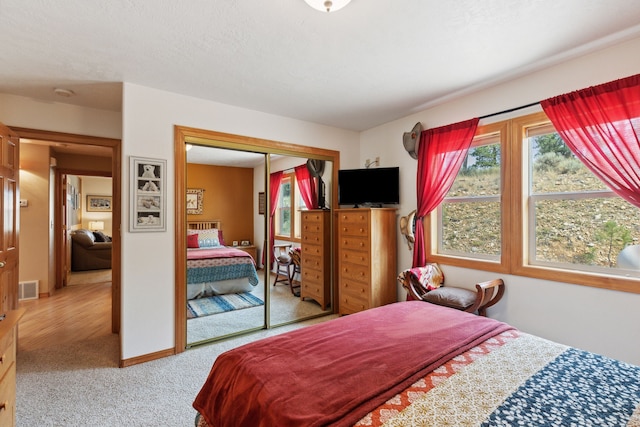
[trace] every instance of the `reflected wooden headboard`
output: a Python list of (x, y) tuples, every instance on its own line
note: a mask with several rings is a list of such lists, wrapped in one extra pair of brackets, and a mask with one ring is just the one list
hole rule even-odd
[(221, 221), (217, 220), (213, 220), (209, 221), (187, 221), (187, 229), (196, 230), (202, 230), (215, 228), (216, 229), (221, 229)]

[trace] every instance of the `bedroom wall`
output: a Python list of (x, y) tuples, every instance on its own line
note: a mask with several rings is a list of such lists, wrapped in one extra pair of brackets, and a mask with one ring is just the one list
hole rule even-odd
[(28, 205), (20, 208), (19, 216), (20, 234), (19, 257), (19, 282), (35, 280), (39, 280), (39, 294), (46, 294), (52, 290), (54, 283), (49, 280), (49, 247), (46, 243), (46, 238), (51, 230), (48, 212), (48, 208), (50, 200), (49, 183), (49, 147), (41, 145), (28, 144), (21, 147), (20, 160), (20, 199), (27, 200)]
[[(174, 249), (173, 245), (175, 216), (172, 210), (175, 196), (172, 190), (174, 186), (174, 125), (179, 125), (290, 143), (327, 148), (340, 151), (342, 160), (348, 165), (358, 163), (359, 139), (358, 133), (230, 106), (133, 84), (125, 82), (123, 96), (123, 159), (133, 156), (167, 159), (167, 207), (167, 231), (163, 233), (135, 233), (123, 232), (122, 250), (122, 356), (126, 359), (174, 348)], [(123, 198), (123, 218), (127, 218), (129, 201)], [(129, 182), (129, 172), (125, 166), (122, 177), (124, 183)]]
[(257, 210), (253, 204), (253, 168), (247, 168), (205, 165), (197, 164), (187, 164), (187, 188), (197, 188), (204, 189), (203, 196), (203, 213), (198, 215), (187, 215), (187, 221), (212, 220), (220, 220), (225, 242), (230, 245), (235, 241), (249, 240), (254, 243), (253, 216)]
[[(366, 131), (361, 134), (360, 165), (367, 158), (380, 156), (382, 166), (401, 166), (401, 202), (399, 213), (404, 216), (416, 207), (416, 179), (417, 161), (411, 158), (402, 147), (402, 133), (410, 130), (419, 120), (425, 129), (448, 124), (505, 110), (564, 93), (640, 73), (640, 39), (634, 39), (588, 55), (580, 56), (540, 71), (528, 74), (507, 83), (488, 88), (469, 95), (450, 96), (450, 100), (412, 115)], [(632, 337), (640, 336), (640, 294), (628, 293), (515, 276), (504, 276), (507, 286), (505, 297), (499, 305), (490, 309), (490, 316), (507, 322), (526, 332), (640, 365), (640, 347)], [(447, 282), (468, 285), (495, 277), (495, 273), (443, 266)], [(398, 269), (402, 270), (411, 266), (411, 254), (404, 241), (398, 240)], [(481, 124), (502, 120), (540, 109), (536, 107), (481, 121)], [(406, 295), (398, 286), (398, 299), (405, 299)]]

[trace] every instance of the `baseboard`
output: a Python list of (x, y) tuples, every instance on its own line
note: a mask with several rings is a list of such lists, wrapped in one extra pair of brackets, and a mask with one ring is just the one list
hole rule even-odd
[(122, 359), (119, 364), (119, 368), (123, 368), (159, 359), (166, 357), (176, 355), (174, 348), (160, 351), (127, 359)]

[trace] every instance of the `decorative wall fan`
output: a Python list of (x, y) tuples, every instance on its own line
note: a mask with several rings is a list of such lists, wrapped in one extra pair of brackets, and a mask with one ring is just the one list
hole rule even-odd
[(417, 159), (417, 154), (420, 137), (422, 130), (422, 126), (419, 121), (413, 128), (410, 132), (405, 132), (403, 135), (403, 144), (405, 149), (413, 159)]

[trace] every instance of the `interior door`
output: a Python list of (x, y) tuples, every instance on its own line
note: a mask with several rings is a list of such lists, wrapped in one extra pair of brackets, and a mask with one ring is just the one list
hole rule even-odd
[(18, 220), (17, 203), (19, 191), (19, 136), (0, 122), (0, 180), (2, 191), (0, 211), (0, 283), (1, 315), (18, 307), (18, 281), (19, 277), (18, 262), (19, 249), (18, 244)]

